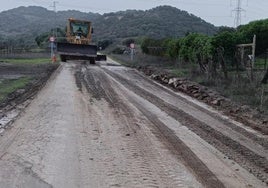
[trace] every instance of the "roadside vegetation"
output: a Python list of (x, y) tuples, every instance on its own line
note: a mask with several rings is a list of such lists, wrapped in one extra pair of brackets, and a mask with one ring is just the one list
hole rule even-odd
[(12, 79), (4, 79), (1, 81), (0, 79), (0, 102), (5, 99), (8, 95), (9, 94), (19, 89), (21, 89), (25, 87), (31, 80), (30, 77), (20, 77), (22, 78)]
[(45, 64), (51, 62), (51, 59), (49, 58), (3, 58), (5, 59), (0, 59), (0, 63), (3, 62), (12, 64), (16, 64), (20, 65), (25, 64), (32, 65)]
[[(218, 33), (213, 36), (209, 36), (195, 33), (188, 33), (185, 37), (179, 38), (156, 39), (148, 38), (145, 39), (139, 44), (140, 50), (136, 49), (136, 53), (133, 61), (130, 60), (128, 48), (124, 49), (122, 54), (115, 54), (112, 56), (133, 66), (149, 66), (152, 68), (156, 68), (178, 77), (183, 77), (192, 80), (201, 84), (215, 89), (224, 96), (232, 99), (242, 105), (246, 104), (260, 111), (268, 114), (268, 85), (267, 87), (268, 71), (267, 52), (268, 46), (268, 19), (265, 20), (256, 21), (240, 27), (236, 30), (224, 27), (220, 28)], [(256, 58), (254, 62), (252, 60), (252, 51), (251, 47), (244, 47), (244, 54), (241, 48), (236, 47), (239, 44), (252, 44), (254, 33), (257, 39), (256, 52)], [(113, 52), (118, 52), (118, 49)]]
[(27, 92), (30, 92), (30, 89), (36, 85), (44, 81), (44, 78), (47, 78), (47, 75), (50, 75), (52, 70), (54, 70), (59, 65), (56, 63), (52, 64), (50, 58), (33, 58), (29, 56), (28, 58), (0, 58), (0, 107), (4, 105), (9, 101), (14, 99), (19, 96)]

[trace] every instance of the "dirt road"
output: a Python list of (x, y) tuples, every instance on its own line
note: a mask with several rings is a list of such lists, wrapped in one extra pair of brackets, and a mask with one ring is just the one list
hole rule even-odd
[(62, 65), (52, 77), (48, 83), (21, 115), (0, 138), (0, 187), (54, 188), (97, 187), (218, 187), (266, 187), (268, 180), (268, 138), (238, 123), (233, 121), (210, 108), (188, 97), (165, 88), (145, 77), (135, 70), (123, 67), (108, 59), (108, 63), (101, 63), (97, 65), (88, 65), (70, 62)]

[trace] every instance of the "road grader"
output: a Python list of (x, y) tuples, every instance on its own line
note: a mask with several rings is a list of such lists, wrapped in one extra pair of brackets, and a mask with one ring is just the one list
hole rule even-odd
[(71, 18), (69, 20), (68, 18), (66, 37), (66, 42), (57, 42), (57, 51), (60, 56), (62, 62), (66, 62), (68, 60), (89, 60), (90, 64), (95, 64), (95, 61), (107, 60), (105, 55), (97, 54), (98, 47), (96, 45), (92, 44), (92, 38), (93, 30), (91, 21), (79, 20)]

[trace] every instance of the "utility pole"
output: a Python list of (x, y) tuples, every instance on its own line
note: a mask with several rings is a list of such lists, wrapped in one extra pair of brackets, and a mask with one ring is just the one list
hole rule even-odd
[(236, 29), (239, 25), (241, 25), (241, 15), (243, 11), (244, 11), (246, 10), (242, 9), (242, 0), (237, 0), (237, 6), (233, 11), (235, 12), (235, 16), (234, 25)]
[[(54, 26), (55, 27), (56, 23), (57, 13), (56, 4), (60, 2), (56, 1), (53, 1), (53, 5), (50, 7), (52, 7), (55, 14), (54, 17), (54, 24), (53, 22)], [(53, 30), (53, 36), (57, 38), (57, 29), (55, 33), (55, 28)]]
[(57, 50), (57, 48), (55, 44), (55, 40), (57, 40), (57, 33), (56, 20), (57, 16), (56, 12), (57, 14), (56, 4), (58, 3), (57, 1), (53, 1), (53, 5), (51, 7), (53, 8), (54, 14), (54, 22), (52, 23), (53, 25), (53, 30), (52, 28), (53, 35), (54, 36), (50, 37), (51, 53), (51, 58), (52, 62), (55, 62), (56, 60), (55, 50)]

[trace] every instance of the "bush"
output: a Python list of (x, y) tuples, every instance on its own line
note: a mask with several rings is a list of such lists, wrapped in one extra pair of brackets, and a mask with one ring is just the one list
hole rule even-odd
[(118, 47), (116, 47), (113, 51), (112, 49), (112, 53), (115, 54), (123, 54), (125, 50), (125, 49)]

